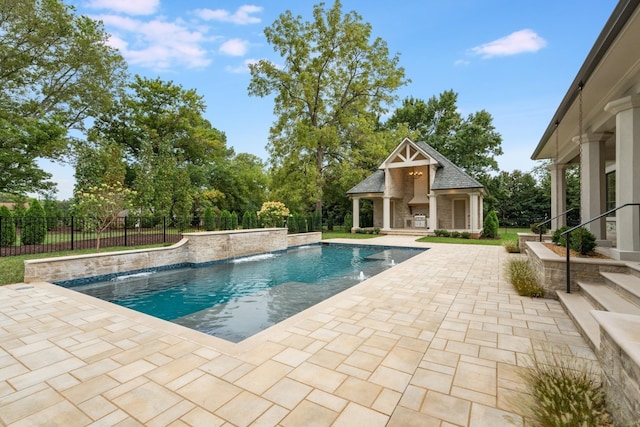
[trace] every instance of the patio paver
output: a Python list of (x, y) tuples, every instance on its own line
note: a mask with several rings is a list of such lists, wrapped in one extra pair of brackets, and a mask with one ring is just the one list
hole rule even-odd
[(527, 395), (519, 374), (535, 352), (556, 348), (597, 366), (596, 358), (556, 300), (521, 298), (503, 278), (503, 264), (509, 255), (499, 246), (421, 244), (406, 236), (384, 236), (364, 242), (370, 244), (430, 247), (427, 251), (238, 344), (234, 344), (46, 283), (0, 286), (0, 425), (23, 426), (49, 424), (69, 426), (108, 425), (167, 425), (398, 426), (525, 426), (522, 401)]

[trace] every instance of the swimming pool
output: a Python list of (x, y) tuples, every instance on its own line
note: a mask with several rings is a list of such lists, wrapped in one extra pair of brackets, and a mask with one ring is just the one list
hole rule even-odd
[(321, 244), (290, 249), (286, 251), (240, 258), (201, 267), (139, 273), (115, 278), (110, 280), (71, 287), (77, 291), (166, 320), (233, 342), (238, 342), (334, 295), (419, 253), (425, 249)]

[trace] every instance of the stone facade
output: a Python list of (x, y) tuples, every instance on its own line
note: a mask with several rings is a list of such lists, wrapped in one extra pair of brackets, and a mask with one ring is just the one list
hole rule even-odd
[[(537, 271), (540, 285), (544, 288), (546, 297), (557, 298), (556, 292), (566, 292), (566, 259), (558, 255), (539, 242), (526, 242), (527, 252), (530, 261), (535, 271)], [(600, 272), (616, 272), (623, 273), (627, 271), (627, 265), (623, 262), (612, 260), (577, 258), (571, 258), (571, 291), (578, 291), (577, 281), (585, 279), (596, 280), (601, 279)]]
[(29, 260), (24, 261), (25, 267), (24, 282), (28, 283), (43, 281), (57, 283), (85, 278), (113, 276), (129, 272), (144, 271), (164, 267), (193, 265), (250, 255), (285, 250), (289, 247), (318, 243), (321, 239), (321, 232), (289, 235), (284, 228), (263, 229), (191, 233), (185, 233), (183, 239), (178, 243), (169, 247), (70, 256)]
[(617, 313), (601, 312), (593, 312), (596, 319), (600, 324), (600, 334), (601, 338), (599, 356), (603, 369), (603, 384), (606, 391), (609, 410), (614, 419), (615, 425), (624, 426), (630, 426), (637, 425), (640, 415), (640, 342), (635, 332), (640, 328), (640, 317), (636, 316)]

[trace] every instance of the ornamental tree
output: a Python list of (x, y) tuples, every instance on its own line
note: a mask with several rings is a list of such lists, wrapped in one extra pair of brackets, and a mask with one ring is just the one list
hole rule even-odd
[(264, 202), (261, 208), (257, 213), (258, 218), (262, 221), (262, 224), (266, 227), (275, 227), (278, 222), (289, 216), (290, 213), (288, 208), (281, 202), (272, 201)]
[(132, 207), (132, 200), (136, 192), (124, 187), (119, 181), (112, 184), (104, 183), (98, 186), (93, 186), (84, 191), (77, 191), (76, 196), (77, 201), (74, 206), (82, 215), (86, 216), (89, 224), (96, 234), (96, 251), (99, 251), (101, 234), (106, 230), (114, 225), (122, 212)]

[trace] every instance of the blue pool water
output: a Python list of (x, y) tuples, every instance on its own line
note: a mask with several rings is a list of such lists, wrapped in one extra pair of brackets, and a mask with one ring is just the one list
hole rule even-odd
[(241, 258), (204, 267), (178, 269), (122, 276), (111, 280), (72, 287), (77, 291), (234, 342), (238, 342), (289, 317), (419, 253), (423, 249), (360, 247), (341, 245), (314, 245), (281, 252)]

